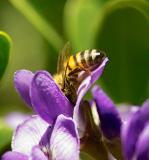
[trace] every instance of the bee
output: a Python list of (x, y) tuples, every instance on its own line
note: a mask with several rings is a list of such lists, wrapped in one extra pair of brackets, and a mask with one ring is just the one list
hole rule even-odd
[[(90, 75), (92, 71), (93, 71), (98, 67), (99, 67), (105, 58), (106, 56), (104, 52), (99, 50), (94, 49), (90, 49), (79, 52), (73, 55), (70, 55), (71, 51), (70, 43), (67, 43), (62, 50), (59, 55), (57, 69), (57, 74), (53, 76), (56, 82), (67, 98), (74, 104), (75, 104), (77, 97), (77, 90), (80, 84), (86, 77), (86, 76)], [(85, 73), (80, 76), (79, 76), (81, 72), (83, 72)]]

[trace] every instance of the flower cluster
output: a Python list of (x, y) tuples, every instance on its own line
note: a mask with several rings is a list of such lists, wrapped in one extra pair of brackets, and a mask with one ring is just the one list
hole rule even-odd
[[(149, 104), (149, 99), (145, 101), (143, 105), (139, 107), (140, 106), (126, 106), (128, 105), (119, 106), (119, 110), (117, 109), (115, 105), (112, 101), (104, 92), (100, 87), (96, 86), (95, 86), (92, 91), (95, 103), (96, 103), (97, 110), (100, 120), (100, 124), (104, 139), (105, 138), (105, 142), (109, 151), (114, 155), (116, 159), (135, 160), (148, 160), (149, 158)], [(109, 147), (114, 147), (112, 146), (116, 147), (113, 149)], [(120, 147), (120, 150), (117, 148)], [(119, 137), (119, 141), (117, 141), (118, 139)]]
[[(109, 58), (105, 58), (101, 65), (82, 81), (77, 92), (77, 100), (75, 105), (73, 106), (69, 99), (65, 96), (49, 73), (45, 71), (37, 71), (35, 74), (27, 70), (21, 70), (16, 72), (14, 78), (15, 86), (18, 92), (23, 99), (33, 110), (36, 114), (28, 118), (15, 129), (12, 141), (12, 151), (6, 152), (2, 157), (3, 160), (58, 160), (80, 160), (80, 152), (95, 159), (109, 160), (116, 159), (123, 159), (130, 160), (134, 159), (139, 160), (148, 160), (149, 145), (148, 144), (149, 136), (148, 132), (149, 128), (148, 119), (149, 121), (149, 101), (145, 102), (142, 107), (130, 106), (118, 107), (125, 110), (119, 111), (112, 101), (99, 86), (94, 86), (92, 90), (93, 99), (90, 102), (82, 100), (84, 96), (91, 87), (101, 75)], [(96, 107), (97, 116), (95, 120), (93, 112), (94, 107)], [(99, 119), (99, 124), (94, 122)]]
[[(13, 136), (12, 145), (12, 152), (8, 152), (2, 156), (4, 160), (15, 159), (21, 160), (36, 159), (60, 159), (58, 160), (66, 159), (70, 159), (70, 157), (77, 160), (79, 156), (79, 139), (78, 132), (76, 128), (76, 124), (72, 118), (72, 106), (68, 100), (63, 94), (55, 83), (51, 75), (47, 72), (43, 71), (39, 71), (34, 74), (31, 72), (26, 70), (22, 70), (15, 73), (15, 77), (14, 79), (17, 90), (20, 94), (24, 100), (37, 114), (32, 116), (26, 120), (20, 125), (17, 128)], [(70, 146), (69, 148), (66, 146)]]
[[(46, 159), (55, 160), (53, 159), (62, 160), (68, 160), (72, 159), (77, 160), (79, 159), (80, 147), (80, 140), (78, 131), (79, 125), (76, 123), (79, 119), (80, 111), (79, 107), (82, 99), (84, 95), (90, 87), (98, 78), (101, 74), (108, 59), (106, 58), (96, 71), (86, 78), (84, 82), (83, 81), (78, 90), (78, 99), (75, 106), (72, 105), (59, 88), (52, 77), (48, 72), (44, 71), (39, 71), (35, 73), (35, 74), (27, 70), (21, 70), (16, 72), (14, 78), (15, 87), (23, 99), (34, 111), (37, 115), (32, 116), (19, 125), (16, 130), (13, 136), (12, 145), (12, 151), (5, 153), (2, 158), (3, 160), (20, 159), (24, 160), (33, 159)], [(80, 130), (81, 131), (85, 128), (84, 124)]]

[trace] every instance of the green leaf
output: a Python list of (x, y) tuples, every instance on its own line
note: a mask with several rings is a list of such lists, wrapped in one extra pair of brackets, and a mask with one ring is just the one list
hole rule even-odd
[(20, 0), (22, 1), (14, 0), (10, 0), (10, 3), (28, 20), (37, 31), (39, 31), (39, 32), (48, 43), (45, 43), (47, 48), (43, 51), (44, 53), (47, 52), (48, 58), (46, 59), (47, 63), (47, 67), (50, 72), (54, 73), (56, 70), (57, 59), (59, 51), (63, 46), (66, 41), (68, 41), (69, 40), (64, 41), (65, 37), (64, 38), (63, 25), (63, 10), (66, 0), (60, 0), (62, 1), (57, 0), (53, 1), (45, 0), (37, 0), (39, 1), (33, 0)]
[(11, 40), (9, 36), (4, 32), (0, 31), (0, 79), (1, 79), (4, 72), (7, 66), (9, 57), (10, 48), (11, 44)]
[(57, 32), (62, 35), (63, 35), (63, 11), (66, 1), (67, 0), (60, 0), (62, 1), (56, 0), (52, 1), (46, 0), (28, 0), (33, 7), (36, 11), (37, 12), (47, 21), (53, 26), (54, 29), (55, 27), (56, 32)]
[(82, 0), (78, 1), (68, 1), (68, 2), (65, 8), (65, 28), (67, 35), (75, 48), (75, 50), (80, 50), (94, 47), (99, 48), (107, 52), (110, 61), (109, 62), (103, 75), (104, 75), (102, 80), (104, 87), (116, 102), (125, 102), (137, 104), (141, 103), (149, 96), (149, 92), (148, 88), (149, 84), (149, 76), (148, 72), (149, 64), (149, 47), (148, 43), (149, 31), (149, 2), (142, 0), (119, 0), (115, 1), (113, 0), (106, 2), (101, 2), (97, 0)]
[(103, 78), (104, 87), (113, 98), (117, 102), (126, 102), (135, 104), (139, 104), (143, 102), (149, 95), (148, 89), (149, 79), (148, 69), (149, 67), (149, 47), (148, 43), (149, 31), (149, 3), (145, 1), (134, 0), (128, 1), (122, 1), (109, 3), (104, 12), (105, 14), (104, 20), (102, 22), (102, 27), (100, 27), (96, 35), (96, 47), (102, 49), (106, 51), (110, 61), (106, 68)]
[[(58, 51), (63, 44), (63, 40), (61, 35), (56, 31), (58, 30), (62, 29), (61, 20), (58, 28), (58, 24), (59, 21), (58, 21), (59, 17), (54, 16), (52, 15), (57, 15), (55, 8), (57, 7), (56, 5), (56, 1), (54, 4), (53, 1), (44, 0), (42, 1), (37, 1), (39, 2), (32, 0), (33, 1), (25, 0), (20, 0), (22, 1), (14, 0), (10, 0), (13, 6), (17, 8), (30, 22), (43, 36), (50, 44), (54, 49)], [(63, 5), (65, 1), (64, 0), (60, 2), (61, 6), (60, 8), (63, 8)], [(60, 14), (60, 16), (61, 18), (62, 14)], [(57, 30), (55, 28), (56, 25), (57, 29)], [(54, 23), (55, 22), (56, 22), (58, 23)], [(48, 20), (47, 18), (48, 16)], [(51, 22), (52, 20), (52, 23)]]
[(11, 129), (8, 127), (7, 126), (1, 118), (0, 121), (0, 153), (1, 155), (4, 151), (9, 149), (12, 137), (12, 129)]

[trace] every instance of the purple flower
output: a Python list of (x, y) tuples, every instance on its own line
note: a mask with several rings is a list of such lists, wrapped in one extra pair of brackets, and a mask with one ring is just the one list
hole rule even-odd
[[(24, 122), (18, 127), (13, 137), (12, 146), (12, 152), (8, 152), (3, 155), (3, 160), (19, 159), (26, 160), (30, 159), (35, 160), (41, 159), (46, 160), (51, 160), (55, 159), (60, 160), (68, 160), (72, 159), (79, 160), (80, 140), (81, 137), (81, 149), (96, 158), (101, 159), (107, 159), (109, 153), (110, 159), (121, 159), (130, 160), (134, 159), (141, 160), (145, 160), (149, 159), (148, 153), (149, 151), (149, 136), (148, 132), (149, 126), (148, 119), (149, 121), (149, 100), (144, 103), (142, 107), (132, 106), (126, 107), (126, 105), (118, 110), (112, 101), (100, 87), (96, 86), (92, 89), (93, 97), (93, 103), (95, 103), (100, 123), (95, 123), (91, 113), (91, 108), (88, 102), (83, 102), (83, 97), (94, 83), (101, 75), (109, 58), (105, 58), (100, 66), (84, 79), (81, 83), (77, 91), (77, 100), (75, 105), (73, 106), (69, 99), (65, 96), (49, 73), (45, 71), (39, 71), (35, 73), (25, 70), (16, 71), (14, 80), (16, 88), (23, 99), (37, 114)], [(82, 114), (82, 106), (88, 107), (88, 111)], [(94, 152), (97, 153), (95, 156)]]
[[(132, 106), (124, 106), (123, 104), (122, 108), (119, 108), (119, 112), (117, 109), (115, 105), (112, 101), (104, 92), (100, 87), (96, 86), (93, 89), (93, 97), (96, 103), (97, 111), (99, 116), (101, 128), (104, 137), (113, 145), (105, 144), (108, 145), (108, 149), (116, 158), (120, 158), (122, 155), (120, 157), (121, 152), (123, 152), (123, 156), (125, 160), (130, 160), (134, 159), (141, 160), (148, 160), (149, 158), (149, 126), (149, 100), (148, 100), (144, 103), (142, 107)], [(119, 142), (114, 140), (119, 139)], [(122, 149), (120, 150), (118, 150), (118, 147)], [(122, 148), (121, 147), (121, 142), (122, 144)], [(114, 152), (116, 150), (117, 153)], [(115, 150), (114, 149), (115, 146)]]
[(112, 139), (116, 137), (120, 136), (121, 120), (118, 112), (113, 102), (107, 96), (103, 91), (102, 89), (97, 86), (95, 86), (92, 91), (94, 100), (95, 100), (97, 108), (97, 112), (98, 112), (101, 123), (101, 128), (104, 136), (109, 139)]
[(13, 137), (12, 146), (12, 152), (8, 152), (2, 156), (4, 160), (19, 159), (34, 159), (32, 160), (41, 159), (56, 159), (60, 160), (67, 159), (65, 160), (75, 159), (79, 159), (79, 147), (80, 145), (77, 127), (83, 134), (85, 130), (85, 123), (80, 111), (80, 104), (83, 97), (92, 85), (101, 75), (106, 63), (108, 60), (106, 57), (103, 62), (97, 69), (84, 79), (79, 88), (77, 94), (78, 96), (77, 101), (74, 107), (63, 93), (55, 82), (51, 75), (45, 71), (39, 71), (35, 73), (25, 70), (20, 70), (15, 73), (14, 80), (15, 86), (20, 95), (23, 99), (37, 114), (20, 125), (18, 127)]
[(112, 101), (106, 94), (99, 86), (94, 86), (93, 90), (92, 88), (93, 100), (95, 101), (97, 110), (99, 116), (100, 122), (100, 127), (102, 132), (103, 138), (103, 142), (107, 147), (109, 152), (117, 159), (122, 159), (121, 146), (120, 133), (121, 135), (121, 128), (122, 122), (118, 111), (115, 106), (115, 105)]
[(126, 160), (130, 160), (134, 158), (135, 158), (139, 160), (148, 160), (149, 158), (149, 133), (148, 135), (149, 131), (149, 100), (147, 100), (136, 112), (132, 114), (125, 125), (123, 125), (122, 130), (122, 142), (124, 151), (124, 155)]
[(30, 71), (24, 70), (20, 70), (15, 73), (14, 80), (15, 86), (18, 92), (23, 99), (28, 105), (32, 107), (34, 111), (50, 124), (53, 123), (59, 114), (62, 114), (69, 117), (73, 117), (73, 118), (77, 123), (79, 130), (80, 134), (84, 132), (85, 128), (85, 123), (80, 112), (80, 104), (84, 95), (86, 94), (89, 89), (92, 85), (101, 75), (108, 60), (108, 58), (105, 58), (100, 66), (88, 76), (86, 77), (80, 85), (78, 89), (77, 96), (78, 96), (77, 101), (75, 106), (73, 106), (57, 85), (52, 77), (48, 72), (44, 71), (39, 71), (34, 74)]
[(72, 119), (67, 117), (63, 115), (58, 116), (54, 125), (50, 125), (39, 117), (40, 116), (35, 115), (25, 121), (20, 125), (17, 128), (13, 136), (12, 147), (12, 151), (6, 152), (2, 157), (3, 160), (15, 160), (13, 159), (20, 160), (55, 160), (53, 159), (62, 160), (71, 160), (69, 159), (79, 160), (79, 139), (78, 134), (75, 123)]

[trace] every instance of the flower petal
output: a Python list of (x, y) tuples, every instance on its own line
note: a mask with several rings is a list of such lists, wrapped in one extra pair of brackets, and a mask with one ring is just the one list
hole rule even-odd
[(130, 117), (127, 122), (127, 123), (123, 125), (122, 130), (122, 142), (124, 153), (125, 158), (129, 160), (132, 159), (132, 158), (134, 155), (136, 147), (136, 143), (140, 135), (140, 134), (145, 126), (149, 119), (149, 100), (147, 100), (140, 109), (131, 116)]
[(31, 103), (30, 97), (29, 94), (29, 90), (33, 76), (34, 75), (31, 71), (25, 70), (20, 70), (16, 72), (15, 71), (14, 77), (14, 81), (16, 89), (26, 103), (30, 106), (32, 106)]
[(25, 121), (25, 122), (18, 126), (14, 134), (12, 144), (12, 150), (18, 152), (22, 153), (29, 156), (30, 155), (32, 151), (32, 147), (39, 144), (41, 138), (49, 125), (49, 124), (42, 120), (39, 116), (35, 115)]
[(33, 147), (32, 151), (31, 160), (48, 160), (48, 156), (47, 158), (38, 146), (34, 146), (36, 147)]
[(104, 92), (99, 86), (95, 86), (92, 90), (94, 100), (95, 100), (97, 108), (97, 112), (98, 112), (101, 124), (101, 128), (103, 133), (106, 138), (111, 139), (116, 138), (114, 137), (119, 137), (120, 135), (121, 124), (121, 120), (117, 109), (113, 102), (111, 100)]
[(85, 78), (85, 79), (81, 84), (77, 92), (79, 99), (78, 101), (80, 101), (90, 88), (100, 77), (103, 71), (105, 66), (108, 61), (108, 58), (105, 58), (101, 65), (95, 70), (90, 73), (92, 74), (86, 77), (88, 78)]
[(117, 108), (119, 112), (121, 118), (124, 123), (126, 123), (129, 117), (139, 109), (139, 106), (133, 106), (126, 104), (120, 104)]
[(50, 152), (51, 154), (50, 147), (50, 140), (51, 136), (54, 126), (54, 125), (50, 126), (49, 126), (42, 137), (39, 144), (40, 148), (42, 148), (43, 151), (47, 156)]
[(138, 140), (136, 148), (136, 153), (135, 151), (137, 159), (138, 160), (149, 160), (149, 122), (145, 127), (143, 131), (141, 133)]
[(103, 72), (105, 66), (108, 61), (108, 60), (107, 56), (103, 61), (101, 65), (95, 70), (91, 73), (91, 81), (90, 88), (92, 84), (93, 85), (100, 77)]
[(81, 131), (83, 135), (83, 133), (85, 130), (85, 125), (83, 124), (85, 124), (84, 120), (81, 115), (80, 106), (79, 108), (80, 104), (80, 103), (82, 99), (87, 92), (94, 83), (98, 80), (102, 73), (107, 62), (108, 62), (108, 58), (105, 58), (101, 65), (95, 70), (96, 71), (91, 72), (91, 75), (85, 78), (79, 87), (77, 93), (78, 96), (76, 104), (74, 108), (74, 111), (73, 118), (76, 122), (80, 131)]
[(7, 123), (12, 129), (16, 129), (17, 126), (23, 122), (28, 118), (29, 118), (29, 115), (21, 113), (22, 112), (13, 112), (9, 114), (5, 117), (6, 124)]
[(21, 153), (8, 151), (9, 152), (7, 152), (2, 156), (2, 160), (28, 160), (28, 156), (25, 155)]
[(63, 115), (59, 115), (56, 121), (51, 137), (50, 143), (50, 147), (52, 155), (52, 159), (61, 160), (79, 160), (79, 141), (78, 134), (74, 121), (73, 122), (72, 118), (68, 118)]
[(82, 137), (83, 137), (86, 127), (86, 123), (83, 116), (82, 115), (81, 109), (80, 106), (81, 101), (83, 97), (88, 89), (87, 89), (90, 83), (91, 76), (90, 78), (90, 76), (88, 77), (82, 82), (80, 92), (79, 92), (76, 104), (74, 108), (73, 118), (76, 122), (79, 133), (79, 136)]
[(64, 95), (55, 82), (52, 77), (48, 72), (44, 71), (38, 71), (33, 78), (32, 84), (31, 87), (31, 98), (34, 110), (45, 120), (49, 123), (51, 124), (52, 123), (56, 120), (56, 118), (59, 114), (63, 114), (67, 116), (72, 116), (73, 107), (72, 106), (68, 100)]

